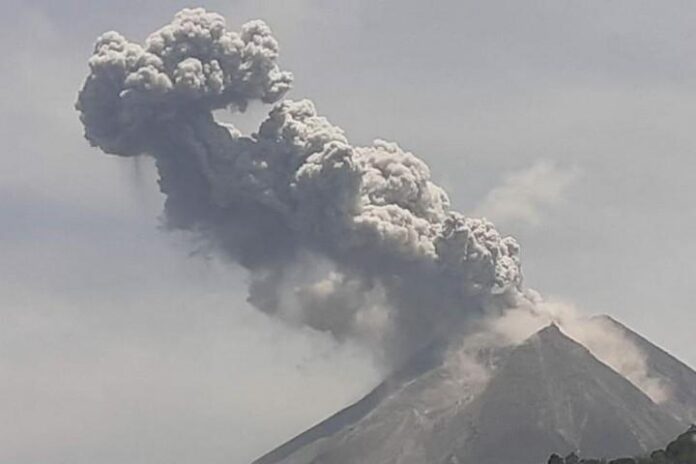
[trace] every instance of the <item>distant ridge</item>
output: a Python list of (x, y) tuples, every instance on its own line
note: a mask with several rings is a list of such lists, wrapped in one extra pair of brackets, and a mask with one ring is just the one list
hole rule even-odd
[(696, 424), (696, 371), (670, 354), (608, 315), (601, 315), (594, 318), (603, 321), (619, 330), (640, 349), (646, 358), (649, 376), (660, 379), (670, 392), (667, 400), (661, 404), (683, 423)]

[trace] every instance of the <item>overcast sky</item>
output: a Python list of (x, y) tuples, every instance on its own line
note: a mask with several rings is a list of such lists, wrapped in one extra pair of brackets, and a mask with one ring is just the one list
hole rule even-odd
[[(281, 64), (297, 77), (291, 98), (308, 97), (357, 144), (377, 138), (395, 140), (430, 163), (435, 179), (447, 188), (457, 209), (487, 216), (521, 242), (527, 284), (541, 292), (573, 303), (587, 313), (609, 313), (692, 365), (696, 365), (694, 304), (691, 297), (696, 271), (696, 129), (696, 3), (685, 0), (527, 1), (295, 0), (202, 1), (199, 5), (222, 13), (233, 27), (256, 17), (269, 22), (281, 44)], [(0, 165), (0, 463), (245, 463), (362, 395), (380, 379), (370, 357), (355, 346), (337, 344), (324, 334), (287, 326), (254, 311), (245, 302), (245, 272), (197, 254), (190, 238), (160, 230), (158, 219), (162, 206), (151, 162), (103, 156), (85, 142), (73, 104), (96, 36), (112, 28), (139, 42), (190, 3), (173, 0), (30, 0), (3, 0), (2, 33), (0, 132), (4, 145)], [(264, 109), (252, 108), (248, 117), (232, 120), (245, 130), (255, 127)]]

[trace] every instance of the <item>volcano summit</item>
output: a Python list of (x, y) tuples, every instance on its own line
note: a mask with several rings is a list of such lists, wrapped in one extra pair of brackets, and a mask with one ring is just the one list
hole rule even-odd
[(566, 453), (575, 452), (588, 456), (609, 457), (636, 455), (664, 445), (694, 419), (696, 372), (622, 325), (620, 329), (641, 342), (641, 350), (650, 361), (650, 374), (672, 386), (669, 399), (658, 405), (631, 382), (595, 357), (589, 350), (563, 333), (552, 323), (516, 346), (478, 353), (478, 362), (485, 364), (488, 375), (482, 370), (476, 371), (468, 356), (462, 357), (435, 349), (422, 353), (401, 371), (380, 385), (364, 398), (259, 459), (253, 464), (380, 464), (465, 463), (488, 464), (541, 464), (554, 452)]

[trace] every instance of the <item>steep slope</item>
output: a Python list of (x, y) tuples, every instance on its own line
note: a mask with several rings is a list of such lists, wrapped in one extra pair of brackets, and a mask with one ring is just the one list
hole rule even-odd
[(609, 316), (604, 315), (595, 317), (619, 330), (631, 341), (635, 344), (645, 357), (649, 376), (660, 379), (667, 388), (668, 392), (668, 398), (660, 404), (681, 421), (687, 424), (696, 423), (696, 372), (688, 366), (635, 332)]
[[(361, 400), (342, 410), (255, 461), (254, 464), (269, 464), (279, 462), (288, 463), (293, 462), (310, 462), (323, 449), (327, 447), (329, 439), (334, 435), (351, 429), (360, 421), (364, 419), (378, 408), (385, 409), (392, 398), (397, 398), (401, 395), (400, 391), (413, 382), (420, 384), (425, 383), (428, 377), (436, 377), (442, 369), (443, 359), (443, 345), (433, 345), (417, 354), (406, 366), (385, 380)], [(283, 460), (291, 456), (290, 460)]]
[(682, 429), (682, 425), (663, 411), (628, 381), (592, 356), (585, 348), (568, 338), (556, 326), (549, 326), (513, 349), (488, 353), (496, 359), (495, 368), (485, 368), (465, 354), (438, 352), (438, 356), (427, 356), (414, 363), (418, 368), (406, 370), (381, 385), (362, 400), (259, 459), (255, 464), (349, 464), (420, 464), (424, 463), (529, 464), (543, 462), (551, 452), (579, 450), (590, 455), (615, 455), (640, 452), (659, 446)]
[(638, 453), (659, 446), (682, 429), (682, 425), (663, 411), (631, 383), (592, 356), (587, 349), (564, 335), (556, 326), (552, 325), (537, 333), (512, 352), (475, 404), (476, 437), (461, 445), (455, 454), (460, 462), (474, 462), (481, 464), (544, 462), (549, 450), (564, 452), (579, 451), (586, 455), (605, 457)]

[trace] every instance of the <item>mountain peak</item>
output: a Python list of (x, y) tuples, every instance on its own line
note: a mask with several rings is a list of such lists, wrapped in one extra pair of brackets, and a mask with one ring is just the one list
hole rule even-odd
[(684, 423), (692, 423), (696, 421), (696, 372), (690, 367), (663, 349), (657, 346), (643, 336), (635, 332), (625, 325), (608, 315), (593, 316), (592, 320), (600, 321), (617, 331), (638, 349), (642, 355), (649, 377), (656, 379), (662, 384), (669, 393), (667, 399), (660, 403), (662, 407), (667, 410), (675, 417)]
[(555, 322), (551, 322), (551, 323), (543, 328), (536, 332), (536, 335), (540, 337), (556, 337), (560, 336), (565, 337), (565, 336), (559, 326)]
[(542, 345), (549, 345), (559, 349), (574, 351), (578, 350), (583, 351), (588, 351), (585, 347), (567, 335), (555, 322), (552, 322), (536, 332), (527, 339), (526, 343), (539, 343)]
[(683, 427), (626, 379), (594, 357), (586, 348), (566, 335), (555, 323), (551, 323), (517, 346), (504, 349), (493, 364), (484, 366), (457, 362), (411, 362), (420, 367), (406, 376), (397, 376), (379, 386), (362, 400), (321, 423), (258, 460), (255, 464), (316, 464), (322, 462), (341, 464), (360, 462), (368, 464), (431, 462), (435, 463), (474, 462), (481, 464), (497, 464), (511, 462), (530, 464), (544, 461), (553, 451), (568, 452), (578, 450), (586, 454), (605, 456), (640, 453), (660, 446)]
[(591, 317), (590, 319), (593, 320), (599, 321), (606, 322), (623, 329), (628, 331), (628, 328), (611, 316), (607, 314), (599, 314)]

